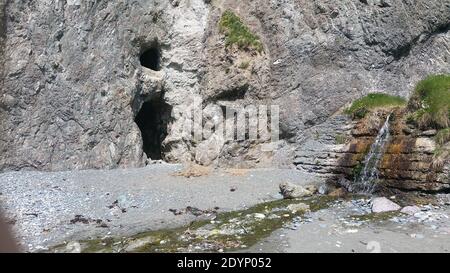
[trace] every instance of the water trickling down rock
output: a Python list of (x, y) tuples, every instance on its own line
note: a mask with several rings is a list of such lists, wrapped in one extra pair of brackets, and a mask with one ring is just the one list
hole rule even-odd
[(384, 124), (380, 130), (366, 157), (364, 161), (364, 166), (360, 174), (356, 179), (355, 183), (351, 186), (350, 190), (354, 192), (365, 193), (371, 194), (376, 186), (376, 184), (379, 178), (379, 172), (378, 167), (384, 153), (386, 144), (389, 140), (389, 128), (390, 114), (386, 120)]

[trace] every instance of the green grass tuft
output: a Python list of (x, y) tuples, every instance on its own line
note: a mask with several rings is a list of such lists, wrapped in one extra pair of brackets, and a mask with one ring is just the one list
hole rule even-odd
[(432, 75), (418, 83), (409, 104), (409, 108), (413, 111), (412, 120), (420, 127), (424, 129), (431, 128), (437, 128), (437, 129), (450, 127), (450, 75)]
[(355, 101), (352, 104), (349, 108), (345, 110), (345, 113), (351, 115), (355, 118), (363, 118), (370, 109), (381, 108), (386, 108), (397, 107), (406, 105), (406, 101), (402, 98), (397, 96), (393, 96), (381, 93), (371, 93), (366, 96)]
[(253, 49), (259, 52), (263, 52), (263, 46), (258, 36), (252, 33), (250, 29), (244, 24), (238, 16), (231, 11), (227, 9), (223, 14), (220, 20), (219, 24), (221, 32), (225, 34), (226, 38), (226, 47), (230, 46), (235, 45), (240, 49)]

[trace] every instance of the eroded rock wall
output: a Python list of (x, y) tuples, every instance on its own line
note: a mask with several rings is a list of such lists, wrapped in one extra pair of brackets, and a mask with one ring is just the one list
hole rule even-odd
[[(4, 49), (5, 54), (3, 83), (1, 87), (1, 128), (3, 133), (0, 142), (1, 153), (0, 164), (2, 169), (42, 169), (53, 170), (90, 168), (135, 167), (144, 165), (145, 157), (143, 153), (141, 133), (134, 120), (143, 102), (151, 97), (162, 96), (162, 85), (167, 91), (164, 100), (174, 105), (196, 93), (197, 70), (201, 62), (201, 44), (206, 16), (206, 10), (203, 1), (190, 1), (176, 6), (167, 1), (48, 1), (9, 1), (6, 11), (7, 34)], [(163, 51), (161, 63), (165, 67), (160, 71), (152, 71), (140, 66), (139, 55), (155, 42)]]
[(405, 109), (399, 109), (390, 114), (389, 110), (382, 110), (367, 114), (366, 118), (359, 120), (352, 120), (344, 115), (338, 115), (327, 121), (326, 125), (317, 129), (315, 138), (311, 138), (302, 145), (296, 153), (294, 163), (298, 169), (328, 177), (337, 182), (344, 177), (349, 186), (358, 178), (364, 166), (364, 161), (379, 131), (389, 114), (391, 120), (389, 129), (390, 135), (378, 167), (379, 173), (379, 191), (384, 187), (406, 191), (414, 191), (435, 192), (448, 191), (450, 187), (450, 158), (442, 166), (436, 167), (433, 163), (435, 159), (436, 143), (434, 137), (437, 131), (433, 130), (424, 132), (407, 124), (406, 119), (407, 114)]
[[(430, 73), (450, 73), (449, 58), (450, 1), (400, 0), (335, 1), (327, 0), (236, 1), (172, 0), (97, 1), (59, 0), (27, 1), (10, 0), (6, 7), (4, 24), (1, 29), (6, 29), (4, 42), (0, 94), (0, 150), (0, 169), (38, 169), (53, 170), (144, 166), (145, 158), (141, 133), (134, 120), (144, 102), (157, 97), (173, 109), (162, 145), (163, 159), (172, 162), (195, 161), (202, 164), (242, 165), (251, 167), (278, 164), (289, 166), (293, 159), (293, 149), (313, 139), (316, 129), (346, 103), (368, 92), (380, 91), (407, 96), (416, 82)], [(186, 113), (191, 110), (193, 99), (202, 99), (205, 116), (223, 106), (238, 107), (257, 104), (280, 106), (282, 141), (270, 144), (268, 138), (257, 141), (228, 141), (216, 133), (200, 141), (194, 141), (179, 129), (190, 122)], [(226, 48), (223, 34), (218, 31), (218, 20), (225, 9), (232, 9), (264, 43), (263, 54)], [(156, 45), (161, 52), (160, 71), (153, 71), (140, 66), (139, 55), (148, 48)]]
[(408, 191), (410, 190), (430, 192), (447, 191), (450, 189), (450, 159), (446, 159), (442, 166), (437, 166), (435, 156), (438, 146), (435, 140), (436, 130), (423, 131), (413, 126), (406, 123), (406, 115), (405, 110), (394, 113), (397, 118), (393, 120), (392, 127), (392, 135), (379, 167), (380, 171), (380, 177), (385, 185), (391, 188), (395, 188)]

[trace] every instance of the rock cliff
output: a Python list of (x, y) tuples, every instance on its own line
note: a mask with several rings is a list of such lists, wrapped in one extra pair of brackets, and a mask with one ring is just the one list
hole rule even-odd
[(406, 123), (406, 109), (398, 109), (394, 111), (378, 110), (359, 120), (352, 120), (346, 115), (338, 114), (316, 129), (315, 136), (306, 141), (296, 152), (294, 163), (298, 169), (323, 176), (333, 178), (329, 181), (337, 181), (346, 187), (352, 186), (351, 181), (355, 181), (361, 173), (365, 159), (379, 131), (390, 113), (389, 139), (381, 157), (380, 163), (377, 167), (379, 171), (378, 191), (389, 189), (408, 191), (439, 192), (447, 192), (450, 188), (450, 166), (448, 162), (438, 167), (434, 166), (434, 156), (437, 145), (435, 140), (436, 130), (422, 131)]
[[(314, 139), (317, 127), (334, 121), (333, 114), (348, 102), (369, 92), (379, 91), (408, 97), (416, 82), (431, 73), (450, 73), (450, 0), (359, 0), (332, 1), (328, 0), (231, 1), (211, 0), (145, 0), (111, 1), (50, 0), (34, 1), (2, 0), (0, 4), (0, 136), (0, 170), (23, 169), (56, 170), (98, 168), (133, 167), (143, 166), (148, 156), (170, 162), (194, 161), (205, 165), (214, 164), (248, 166), (291, 165), (295, 149)], [(196, 99), (202, 99), (201, 107), (206, 120), (214, 120), (217, 109), (250, 105), (279, 105), (281, 141), (269, 144), (267, 139), (228, 141), (216, 132), (199, 140), (193, 140), (180, 129), (190, 121), (186, 113), (191, 111)], [(262, 42), (263, 51), (245, 50), (226, 46), (224, 33), (219, 30), (219, 19), (226, 10), (232, 10)]]

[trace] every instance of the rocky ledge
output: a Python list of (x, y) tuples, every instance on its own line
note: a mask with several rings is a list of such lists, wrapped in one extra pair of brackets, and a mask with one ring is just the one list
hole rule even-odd
[[(328, 177), (341, 177), (348, 180), (354, 180), (360, 173), (366, 156), (380, 129), (389, 115), (389, 111), (379, 110), (371, 113), (359, 120), (354, 120), (342, 114), (337, 115), (325, 123), (316, 127), (315, 138), (309, 139), (302, 144), (296, 153), (294, 164), (298, 169)], [(408, 191), (416, 191), (433, 192), (448, 191), (450, 187), (449, 174), (450, 176), (449, 163), (438, 166), (434, 162), (434, 154), (436, 146), (435, 138), (436, 130), (422, 131), (406, 123), (406, 114), (404, 109), (397, 109), (391, 115), (390, 130), (390, 137), (381, 160), (379, 167), (381, 185), (387, 188)]]

